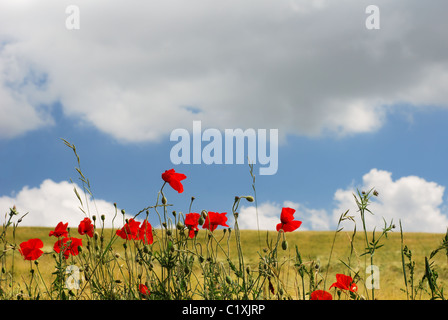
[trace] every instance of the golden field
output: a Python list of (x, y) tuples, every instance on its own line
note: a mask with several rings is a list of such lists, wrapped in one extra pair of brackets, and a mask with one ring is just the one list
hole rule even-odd
[[(300, 253), (304, 266), (312, 268), (317, 280), (322, 280), (318, 288), (327, 290), (334, 281), (336, 273), (353, 274), (357, 272), (360, 277), (358, 281), (359, 294), (368, 298), (370, 292), (365, 290), (365, 280), (369, 275), (366, 271), (366, 267), (371, 264), (368, 255), (360, 256), (364, 252), (365, 240), (360, 233), (356, 234), (353, 240), (353, 251), (351, 245), (352, 232), (344, 231), (338, 232), (298, 231), (285, 234), (288, 245), (285, 251), (279, 244), (278, 251), (279, 277), (284, 284), (287, 292), (286, 297), (293, 298), (301, 297), (301, 280), (294, 265), (296, 261), (296, 245)], [(375, 290), (375, 299), (384, 300), (406, 299), (405, 284), (403, 274), (401, 250), (401, 234), (395, 230), (380, 242), (385, 245), (377, 249), (374, 255), (374, 265), (378, 267), (379, 273), (379, 288)], [(56, 238), (48, 236), (51, 228), (27, 227), (18, 227), (13, 234), (8, 231), (7, 238), (9, 243), (14, 243), (18, 246), (22, 242), (32, 238), (40, 238), (44, 243), (44, 255), (39, 258), (39, 270), (48, 284), (52, 282), (55, 263), (52, 254)], [(412, 258), (415, 262), (415, 285), (423, 277), (425, 269), (425, 257), (429, 257), (432, 251), (441, 244), (444, 234), (419, 233), (403, 233), (404, 244), (412, 251)], [(252, 272), (257, 272), (260, 259), (264, 254), (263, 249), (268, 248), (268, 241), (276, 242), (278, 233), (262, 231), (241, 230), (241, 244), (245, 264), (250, 266)], [(18, 251), (10, 249), (4, 257), (3, 265), (7, 271), (12, 269), (16, 285), (23, 289), (26, 282), (29, 278), (31, 263), (24, 260)], [(231, 259), (237, 261), (237, 251), (234, 233), (228, 233), (224, 234), (222, 229), (214, 230), (214, 236), (219, 242), (216, 253), (218, 259), (226, 260), (224, 251), (228, 252)], [(445, 251), (441, 251), (432, 260), (438, 275), (438, 284), (443, 287), (448, 286), (448, 258)], [(124, 250), (122, 244), (125, 240), (117, 239), (112, 246), (113, 250), (122, 256)], [(430, 299), (429, 294), (422, 289), (416, 298), (421, 299)], [(199, 230), (198, 241), (204, 243), (203, 233)], [(199, 268), (194, 268), (198, 281), (201, 277)], [(105, 237), (110, 236), (112, 231), (105, 228), (104, 233)], [(157, 240), (152, 244), (153, 250), (157, 250), (158, 245)], [(343, 262), (350, 265), (352, 269), (351, 273)], [(331, 251), (332, 255), (329, 268), (327, 268)], [(73, 236), (83, 238), (75, 231)], [(333, 251), (332, 246), (334, 237), (335, 241)], [(71, 261), (76, 264), (76, 259)], [(373, 234), (369, 233), (369, 239)], [(427, 281), (424, 286), (428, 286)]]

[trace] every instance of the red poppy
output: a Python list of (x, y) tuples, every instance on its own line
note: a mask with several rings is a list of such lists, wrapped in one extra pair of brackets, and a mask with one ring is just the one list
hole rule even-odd
[(21, 243), (20, 246), (19, 252), (21, 253), (25, 260), (37, 260), (43, 253), (44, 252), (40, 249), (43, 248), (43, 243), (40, 239), (36, 238)]
[(299, 228), (302, 223), (301, 221), (294, 220), (294, 216), (295, 210), (291, 208), (282, 208), (281, 216), (280, 217), (281, 223), (277, 224), (276, 229), (278, 230), (276, 231), (282, 230), (285, 232), (291, 232)]
[(206, 219), (202, 227), (204, 229), (210, 229), (208, 230), (213, 231), (216, 229), (218, 225), (220, 225), (224, 227), (229, 227), (226, 223), (227, 219), (226, 215), (227, 213), (226, 212), (222, 213), (212, 212), (208, 212)]
[(311, 300), (332, 300), (332, 296), (329, 292), (322, 290), (316, 290), (311, 293)]
[(149, 296), (150, 294), (150, 292), (147, 286), (143, 284), (140, 284), (139, 286), (139, 290), (140, 294), (142, 294), (144, 296)]
[(82, 239), (69, 237), (67, 237), (57, 241), (54, 246), (54, 248), (55, 252), (59, 253), (62, 251), (64, 255), (65, 259), (68, 259), (69, 255), (75, 256), (79, 254), (78, 246), (79, 247), (83, 246), (82, 245)]
[(139, 228), (140, 222), (135, 221), (132, 217), (131, 219), (127, 220), (129, 221), (123, 226), (123, 228), (116, 231), (117, 235), (124, 239), (138, 239), (139, 235)]
[(195, 234), (195, 232), (199, 230), (198, 225), (201, 215), (197, 213), (190, 213), (186, 215), (185, 220), (185, 225), (189, 230), (189, 236), (190, 238), (194, 238)]
[(336, 279), (337, 281), (331, 285), (329, 289), (332, 289), (330, 288), (335, 287), (344, 290), (348, 290), (352, 292), (356, 292), (358, 289), (357, 285), (353, 281), (353, 279), (349, 276), (342, 274), (336, 274)]
[(184, 191), (183, 186), (180, 181), (185, 179), (187, 178), (185, 174), (180, 173), (176, 173), (174, 169), (169, 169), (171, 170), (166, 170), (162, 175), (162, 179), (170, 185), (174, 190), (178, 191), (178, 193), (182, 193)]
[(152, 227), (150, 223), (146, 220), (145, 219), (138, 231), (138, 239), (143, 241), (146, 244), (152, 244), (153, 242), (153, 238)]
[(80, 222), (80, 223), (78, 227), (78, 233), (81, 235), (87, 234), (88, 236), (93, 237), (94, 227), (91, 220), (87, 217)]
[(49, 236), (62, 237), (66, 237), (68, 236), (68, 232), (67, 229), (68, 223), (63, 224), (63, 222), (59, 222), (56, 227), (54, 231), (50, 231)]

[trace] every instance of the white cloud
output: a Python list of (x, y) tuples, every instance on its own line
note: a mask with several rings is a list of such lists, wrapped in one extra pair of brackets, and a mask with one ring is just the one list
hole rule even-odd
[(393, 1), (379, 0), (375, 2), (382, 12), (381, 29), (372, 31), (365, 28), (365, 3), (357, 1), (313, 1), (301, 0), (279, 1), (258, 0), (209, 2), (205, 0), (141, 1), (116, 2), (107, 0), (75, 1), (80, 9), (80, 30), (67, 30), (65, 26), (66, 8), (73, 1), (23, 1), (5, 0), (0, 3), (0, 137), (6, 138), (52, 124), (51, 110), (41, 106), (61, 101), (65, 116), (72, 116), (122, 141), (154, 141), (166, 136), (175, 128), (191, 128), (192, 120), (202, 120), (204, 126), (219, 128), (279, 128), (282, 136), (289, 134), (317, 135), (323, 132), (342, 134), (373, 131), (381, 127), (388, 109), (396, 102), (406, 102), (416, 105), (448, 105), (448, 101), (443, 84), (448, 77), (448, 68), (445, 13), (448, 8), (446, 1)]
[[(404, 231), (431, 232), (445, 232), (448, 225), (448, 217), (443, 208), (444, 204), (444, 195), (445, 187), (416, 176), (410, 176), (402, 177), (394, 181), (392, 178), (392, 173), (384, 170), (372, 169), (370, 172), (364, 175), (362, 185), (357, 189), (367, 191), (374, 187), (379, 193), (378, 197), (373, 196), (369, 209), (375, 214), (373, 215), (366, 213), (366, 221), (367, 227), (371, 230), (375, 227), (380, 231), (384, 225), (383, 217), (388, 224), (392, 219), (398, 230), (399, 222), (401, 219)], [(357, 221), (358, 229), (362, 227), (353, 195), (356, 191), (356, 188), (351, 187), (345, 190), (341, 189), (337, 190), (334, 197), (337, 203), (337, 207), (333, 212), (333, 218), (336, 223), (341, 214), (350, 208), (350, 215), (355, 216)]]
[(302, 226), (297, 230), (329, 230), (330, 224), (330, 218), (325, 210), (310, 209), (301, 204), (290, 201), (284, 201), (282, 205), (277, 203), (265, 202), (258, 206), (258, 217), (257, 214), (256, 206), (242, 207), (239, 213), (238, 220), (238, 224), (241, 229), (268, 230), (272, 231), (276, 230), (276, 226), (280, 221), (280, 215), (283, 207), (289, 207), (296, 210), (294, 216), (296, 220), (302, 221)]
[[(66, 181), (56, 182), (48, 179), (43, 181), (39, 187), (34, 188), (30, 188), (26, 186), (15, 195), (10, 197), (6, 196), (0, 197), (0, 212), (5, 213), (9, 213), (9, 209), (15, 205), (19, 213), (19, 217), (29, 212), (22, 220), (19, 226), (37, 226), (54, 227), (60, 222), (69, 223), (69, 227), (77, 229), (79, 223), (86, 215), (80, 210), (81, 204), (73, 191), (75, 186), (83, 202), (82, 208), (88, 214), (97, 216), (97, 226), (101, 226), (100, 215), (105, 214), (105, 227), (111, 227), (115, 212), (115, 208), (113, 204), (103, 200), (97, 199), (93, 202), (91, 198), (86, 201), (82, 188)], [(118, 208), (118, 213), (114, 221), (114, 227), (118, 228), (122, 226), (122, 215)]]

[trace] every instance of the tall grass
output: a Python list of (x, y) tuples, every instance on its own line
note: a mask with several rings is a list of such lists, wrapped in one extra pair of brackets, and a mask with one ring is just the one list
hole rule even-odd
[[(239, 207), (246, 202), (257, 204), (257, 199), (253, 166), (249, 164), (252, 181), (252, 194), (235, 196), (230, 213), (217, 213), (205, 210), (192, 215), (193, 196), (186, 214), (176, 208), (173, 201), (167, 198), (163, 188), (178, 188), (179, 184), (164, 178), (153, 203), (134, 214), (131, 218), (115, 204), (112, 228), (105, 228), (105, 215), (98, 215), (96, 208), (89, 208), (90, 200), (94, 200), (89, 181), (82, 172), (80, 159), (75, 146), (63, 139), (63, 143), (74, 152), (77, 165), (76, 170), (83, 190), (74, 189), (74, 193), (80, 204), (80, 209), (91, 223), (92, 229), (90, 233), (77, 226), (71, 226), (55, 237), (49, 237), (49, 229), (19, 227), (27, 213), (21, 215), (14, 206), (5, 214), (0, 236), (1, 260), (0, 299), (97, 300), (133, 299), (156, 300), (180, 300), (203, 299), (211, 300), (308, 299), (323, 298), (360, 300), (381, 298), (380, 277), (387, 279), (388, 267), (399, 273), (401, 281), (400, 291), (406, 299), (445, 299), (443, 288), (447, 269), (440, 266), (444, 254), (448, 264), (448, 231), (439, 244), (422, 256), (411, 251), (411, 244), (407, 244), (400, 220), (399, 239), (393, 232), (396, 228), (392, 221), (384, 224), (381, 231), (368, 232), (365, 215), (374, 213), (368, 209), (373, 198), (379, 196), (375, 190), (355, 192), (354, 199), (359, 211), (341, 213), (335, 232), (316, 233), (296, 232), (285, 226), (293, 218), (279, 215), (278, 231), (242, 231), (239, 227)], [(42, 239), (42, 247), (32, 249), (36, 256), (30, 256), (22, 246), (31, 238)], [(341, 226), (343, 221), (353, 222), (352, 232), (344, 232)], [(148, 222), (151, 215), (157, 217), (159, 228), (153, 228)], [(398, 243), (398, 250), (386, 251), (385, 246)], [(227, 226), (227, 215), (234, 217), (234, 226)], [(356, 225), (355, 214), (361, 218), (361, 226)], [(305, 238), (319, 235), (319, 242)]]

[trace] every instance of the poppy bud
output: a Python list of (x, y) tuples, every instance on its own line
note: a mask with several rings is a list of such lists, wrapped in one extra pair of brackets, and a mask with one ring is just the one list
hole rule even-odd
[(229, 285), (230, 283), (231, 285), (232, 281), (229, 275), (227, 275), (226, 277), (226, 281)]
[(164, 195), (162, 198), (162, 204), (166, 205), (167, 201), (166, 197)]
[(96, 221), (96, 215), (93, 215), (92, 218), (93, 221)]
[(101, 220), (104, 221), (105, 221), (105, 216), (103, 213), (101, 216)]
[(18, 215), (18, 213), (16, 209), (16, 206), (13, 206), (13, 208), (10, 208), (10, 216), (17, 215)]
[(184, 227), (183, 223), (179, 221), (176, 226), (178, 230), (183, 230), (184, 228)]
[(251, 196), (246, 196), (246, 200), (249, 202), (253, 202), (254, 200), (255, 199)]
[(125, 214), (125, 210), (123, 209), (122, 208), (121, 212), (124, 216)]
[(201, 215), (198, 221), (199, 226), (200, 225), (203, 225), (205, 221), (205, 220), (202, 215)]
[(286, 240), (282, 241), (282, 248), (283, 250), (287, 250), (288, 246), (288, 244)]

